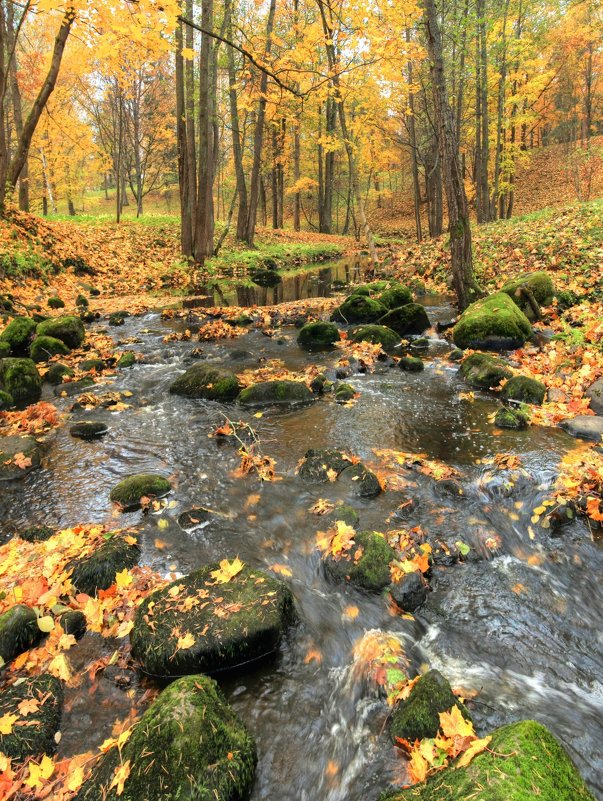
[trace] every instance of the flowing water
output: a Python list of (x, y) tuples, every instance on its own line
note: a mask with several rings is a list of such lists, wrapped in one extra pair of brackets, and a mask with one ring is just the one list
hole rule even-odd
[[(255, 567), (287, 566), (300, 619), (275, 661), (217, 677), (234, 707), (257, 738), (259, 761), (252, 798), (288, 801), (371, 801), (386, 787), (396, 763), (387, 735), (387, 709), (376, 688), (355, 668), (351, 649), (367, 630), (397, 632), (415, 669), (426, 663), (441, 669), (454, 685), (480, 691), (471, 711), (482, 734), (505, 722), (534, 717), (549, 726), (565, 744), (598, 797), (603, 798), (601, 751), (603, 725), (600, 671), (603, 647), (597, 635), (603, 610), (602, 553), (582, 521), (574, 522), (558, 539), (539, 531), (532, 540), (527, 532), (532, 509), (546, 497), (560, 458), (577, 443), (560, 430), (539, 428), (499, 434), (487, 420), (496, 406), (492, 398), (476, 392), (474, 400), (458, 396), (468, 390), (444, 356), (449, 346), (432, 333), (425, 371), (414, 375), (380, 365), (375, 373), (350, 377), (361, 395), (351, 408), (320, 400), (310, 407), (288, 412), (267, 411), (259, 420), (234, 407), (170, 396), (169, 383), (193, 362), (187, 356), (199, 342), (162, 342), (163, 335), (186, 324), (162, 321), (157, 313), (128, 319), (115, 338), (137, 337), (146, 360), (95, 390), (131, 390), (131, 410), (76, 412), (75, 418), (105, 419), (111, 430), (103, 440), (87, 443), (70, 438), (67, 425), (56, 432), (48, 443), (43, 467), (18, 484), (1, 487), (0, 528), (4, 533), (38, 523), (64, 527), (88, 520), (116, 524), (108, 493), (120, 479), (134, 472), (155, 471), (174, 478), (176, 507), (161, 515), (120, 515), (119, 524), (141, 526), (143, 561), (162, 573), (186, 573), (209, 561), (238, 556)], [(295, 465), (309, 447), (335, 447), (352, 451), (370, 463), (375, 447), (417, 452), (446, 462), (462, 472), (463, 497), (444, 496), (431, 479), (414, 472), (404, 496), (416, 500), (407, 524), (472, 546), (467, 562), (434, 571), (428, 603), (410, 620), (390, 616), (385, 601), (326, 581), (314, 544), (320, 519), (308, 511), (318, 498), (343, 498), (339, 484), (306, 485), (295, 474)], [(79, 691), (68, 696), (59, 753), (67, 755), (95, 746), (109, 736), (114, 719), (126, 716), (131, 702), (108, 668), (93, 695)], [(238, 339), (201, 344), (207, 360), (241, 369), (257, 366), (259, 359), (282, 358), (288, 368), (299, 369), (311, 362), (333, 364), (333, 354), (308, 355), (297, 347), (295, 328), (286, 328), (280, 341), (252, 331)], [(261, 485), (252, 477), (241, 479), (230, 475), (238, 462), (236, 450), (207, 436), (226, 416), (251, 422), (261, 439), (263, 451), (276, 459), (280, 481)], [(385, 520), (404, 498), (398, 493), (385, 493), (375, 500), (353, 501), (364, 528), (385, 529)], [(526, 472), (511, 486), (489, 479), (489, 468), (478, 461), (500, 452), (519, 454)], [(76, 668), (113, 649), (115, 644), (88, 634), (71, 653)], [(190, 533), (179, 528), (176, 517), (195, 504), (217, 512), (208, 524)], [(450, 319), (452, 311), (443, 298), (430, 299), (428, 312), (433, 323)], [(501, 539), (496, 556), (482, 546), (491, 534)], [(243, 349), (242, 360), (231, 360), (230, 352)], [(345, 611), (352, 605), (360, 611), (354, 619)]]

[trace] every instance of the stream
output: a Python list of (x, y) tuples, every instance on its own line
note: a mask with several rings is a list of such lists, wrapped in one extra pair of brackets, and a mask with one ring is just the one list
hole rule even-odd
[[(73, 419), (100, 418), (111, 427), (106, 438), (90, 442), (73, 439), (65, 425), (49, 437), (42, 468), (21, 481), (2, 485), (0, 528), (3, 540), (19, 528), (39, 523), (62, 528), (88, 521), (141, 527), (142, 562), (162, 573), (187, 573), (210, 561), (239, 556), (254, 567), (287, 566), (299, 617), (275, 661), (217, 678), (231, 703), (256, 737), (259, 759), (252, 801), (373, 801), (387, 785), (397, 761), (386, 732), (388, 710), (377, 690), (353, 665), (352, 646), (369, 630), (397, 633), (415, 670), (426, 663), (441, 670), (454, 686), (479, 691), (470, 706), (478, 731), (483, 734), (504, 723), (531, 717), (543, 722), (561, 739), (598, 798), (603, 800), (603, 695), (600, 677), (603, 645), (597, 634), (603, 612), (602, 553), (583, 521), (575, 521), (556, 539), (540, 529), (532, 539), (527, 532), (532, 511), (547, 495), (561, 457), (578, 443), (560, 430), (534, 427), (522, 432), (496, 430), (488, 418), (497, 405), (486, 392), (463, 398), (468, 389), (445, 356), (451, 347), (431, 331), (424, 372), (408, 373), (377, 363), (375, 372), (348, 379), (361, 395), (352, 407), (322, 399), (306, 408), (288, 412), (267, 410), (260, 419), (238, 408), (169, 395), (169, 383), (194, 362), (189, 355), (199, 342), (162, 342), (165, 334), (188, 327), (183, 320), (162, 321), (158, 313), (127, 318), (123, 327), (109, 330), (115, 339), (138, 338), (134, 348), (146, 361), (97, 386), (94, 391), (132, 391), (126, 411), (74, 412)], [(408, 519), (393, 526), (416, 526), (465, 542), (471, 549), (465, 562), (434, 570), (428, 601), (410, 620), (391, 616), (384, 600), (327, 581), (314, 541), (322, 520), (308, 510), (320, 498), (343, 498), (339, 484), (309, 485), (295, 475), (295, 466), (309, 447), (345, 449), (374, 464), (373, 447), (419, 452), (459, 469), (464, 496), (444, 496), (431, 478), (412, 472), (407, 491), (382, 493), (377, 499), (351, 501), (359, 513), (361, 528), (385, 530), (385, 520), (407, 496), (415, 501)], [(58, 757), (96, 747), (111, 734), (112, 722), (127, 715), (131, 702), (108, 668), (90, 697), (84, 687), (67, 695)], [(282, 358), (289, 369), (334, 362), (333, 353), (308, 354), (297, 347), (295, 328), (284, 328), (282, 341), (253, 330), (240, 338), (200, 344), (206, 359), (239, 370), (258, 366), (258, 359)], [(158, 472), (175, 480), (174, 506), (161, 514), (115, 514), (108, 499), (111, 488), (124, 477), (136, 472)], [(242, 479), (230, 475), (238, 463), (236, 449), (208, 436), (226, 416), (251, 422), (261, 441), (263, 452), (276, 460), (280, 481), (261, 484), (252, 476)], [(243, 302), (265, 303), (329, 293), (333, 273), (292, 289), (285, 284)], [(75, 669), (114, 649), (116, 643), (89, 633), (69, 654)], [(505, 475), (478, 461), (502, 452), (520, 455), (524, 471), (512, 486), (504, 484)], [(196, 504), (217, 512), (207, 525), (186, 533), (177, 523), (178, 514)], [(453, 313), (446, 297), (423, 297), (432, 324), (451, 319)], [(494, 554), (482, 543), (492, 535), (501, 542)], [(60, 408), (67, 409), (72, 399), (53, 399)], [(355, 618), (345, 613), (350, 605), (360, 610)]]

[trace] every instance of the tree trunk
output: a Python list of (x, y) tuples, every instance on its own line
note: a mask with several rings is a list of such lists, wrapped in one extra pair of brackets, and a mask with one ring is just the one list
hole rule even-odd
[(188, 144), (186, 127), (184, 61), (182, 54), (183, 44), (183, 24), (178, 22), (176, 29), (175, 77), (176, 89), (176, 114), (178, 157), (179, 193), (181, 217), (181, 251), (184, 256), (192, 256), (192, 217), (190, 213), (190, 192), (188, 162)]
[[(8, 2), (7, 7), (7, 39), (8, 51), (14, 53), (9, 65), (9, 70), (15, 131), (18, 140), (23, 136), (23, 118), (21, 94), (17, 76), (17, 58), (15, 38), (16, 34), (13, 2)], [(19, 177), (19, 208), (24, 211), (29, 211), (29, 170), (28, 159), (26, 159)]]
[[(414, 92), (412, 91), (413, 81), (413, 69), (412, 60), (408, 61), (408, 80), (410, 89), (408, 101), (409, 109), (408, 122), (411, 156), (413, 184), (413, 198), (417, 243), (422, 242), (422, 232), (420, 202), (420, 193), (419, 176), (417, 152), (417, 144), (415, 118)], [(406, 28), (405, 37), (408, 44), (411, 40), (410, 28)]]
[(494, 178), (494, 183), (490, 205), (490, 219), (496, 219), (497, 215), (497, 210), (500, 200), (499, 195), (502, 157), (505, 139), (504, 116), (504, 103), (506, 87), (507, 65), (507, 39), (506, 32), (509, 4), (509, 0), (506, 0), (504, 10), (503, 18), (502, 41), (502, 52), (498, 92), (497, 107), (497, 133), (495, 155)]

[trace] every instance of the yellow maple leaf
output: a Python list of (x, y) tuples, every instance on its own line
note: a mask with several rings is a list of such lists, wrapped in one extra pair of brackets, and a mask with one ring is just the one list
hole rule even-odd
[(5, 713), (0, 719), (0, 734), (7, 735), (12, 733), (14, 723), (18, 720), (18, 716), (10, 713)]
[(418, 750), (413, 750), (408, 766), (408, 771), (410, 780), (414, 784), (423, 782), (426, 778), (429, 767), (428, 762)]
[(75, 792), (79, 789), (83, 782), (84, 778), (84, 772), (83, 767), (79, 766), (74, 769), (70, 771), (67, 779), (65, 783), (65, 789), (71, 792)]
[(125, 783), (130, 774), (131, 767), (130, 760), (126, 760), (125, 762), (118, 766), (114, 772), (112, 781), (110, 785), (109, 789), (115, 788), (118, 796), (123, 793)]
[(196, 640), (194, 636), (190, 632), (182, 636), (178, 637), (176, 649), (179, 650), (185, 650), (191, 648), (195, 644)]
[(124, 568), (121, 572), (117, 572), (115, 578), (116, 584), (118, 588), (125, 588), (132, 584), (133, 578), (131, 574), (127, 568)]
[(43, 782), (49, 778), (53, 774), (55, 767), (53, 760), (46, 755), (45, 754), (39, 764), (32, 762), (29, 763), (29, 775), (23, 782), (32, 788), (38, 788), (42, 786)]
[(439, 713), (440, 723), (440, 728), (445, 737), (451, 738), (458, 737), (475, 737), (475, 732), (472, 723), (464, 718), (458, 706), (454, 705), (450, 711)]
[(487, 736), (480, 739), (475, 739), (454, 765), (454, 767), (458, 768), (467, 766), (472, 761), (473, 757), (485, 750), (493, 737)]
[(48, 672), (52, 675), (66, 682), (70, 681), (72, 674), (70, 664), (65, 654), (61, 653), (55, 656), (48, 665)]
[(234, 577), (243, 570), (244, 564), (237, 556), (231, 563), (226, 559), (219, 562), (219, 569), (212, 571), (211, 574), (217, 584), (227, 583)]

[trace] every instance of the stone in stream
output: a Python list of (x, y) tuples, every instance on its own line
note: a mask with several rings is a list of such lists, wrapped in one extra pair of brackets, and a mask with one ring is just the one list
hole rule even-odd
[(476, 388), (487, 389), (498, 387), (503, 380), (512, 378), (512, 373), (505, 362), (495, 357), (481, 353), (473, 353), (464, 360), (460, 367), (460, 373), (467, 383)]
[(477, 755), (467, 767), (457, 768), (453, 765), (438, 772), (426, 782), (404, 790), (389, 791), (382, 795), (380, 801), (486, 801), (595, 801), (593, 797), (566, 751), (546, 727), (536, 721), (526, 720), (506, 725), (494, 731), (487, 750)]
[(403, 306), (412, 302), (413, 298), (411, 290), (401, 284), (397, 284), (382, 292), (378, 298), (380, 303), (390, 310)]
[(214, 515), (210, 510), (203, 507), (194, 507), (181, 513), (177, 520), (179, 527), (186, 531), (191, 531), (205, 525), (211, 520)]
[(354, 545), (346, 552), (336, 558), (330, 554), (325, 557), (324, 562), (325, 572), (332, 580), (343, 583), (347, 582), (360, 589), (373, 593), (378, 593), (391, 583), (390, 563), (396, 558), (395, 552), (379, 532), (365, 531), (359, 531), (354, 534)]
[(307, 324), (302, 327), (297, 338), (298, 345), (303, 348), (309, 350), (319, 350), (332, 348), (339, 340), (339, 330), (333, 323), (320, 321), (316, 321)]
[[(144, 672), (156, 677), (168, 677), (201, 672), (212, 672), (236, 666), (268, 656), (277, 650), (284, 632), (294, 615), (292, 594), (285, 583), (259, 571), (244, 567), (229, 578), (218, 564), (210, 564), (150, 594), (138, 608), (130, 636), (132, 653)], [(180, 638), (186, 638), (186, 644), (178, 645)]]
[(10, 355), (17, 356), (25, 356), (28, 354), (30, 343), (34, 336), (37, 325), (31, 317), (15, 317), (6, 327), (0, 335), (0, 341), (8, 345)]
[(340, 475), (339, 480), (344, 482), (347, 486), (350, 493), (359, 497), (375, 497), (380, 494), (382, 490), (377, 476), (364, 465), (360, 463), (345, 468)]
[(521, 408), (515, 408), (506, 406), (502, 406), (497, 411), (494, 419), (494, 423), (496, 427), (519, 430), (524, 429), (529, 425), (529, 414)]
[(291, 380), (272, 380), (254, 384), (242, 390), (238, 398), (239, 404), (245, 407), (296, 406), (312, 403), (315, 399), (311, 391), (305, 383)]
[(354, 399), (357, 393), (354, 387), (347, 383), (343, 383), (336, 384), (335, 391), (335, 399), (337, 403), (345, 403), (349, 401)]
[(514, 376), (508, 380), (504, 386), (501, 394), (503, 399), (516, 401), (528, 404), (539, 405), (543, 403), (546, 393), (546, 386), (541, 382), (527, 376)]
[(14, 400), (11, 394), (0, 389), (0, 411), (6, 411), (14, 407)]
[(110, 494), (110, 500), (118, 505), (125, 511), (137, 509), (141, 504), (141, 498), (157, 499), (165, 497), (172, 489), (170, 482), (161, 475), (144, 473), (130, 476), (124, 479), (115, 486)]
[[(531, 321), (537, 319), (536, 309), (540, 306), (549, 306), (553, 301), (555, 290), (551, 277), (544, 270), (531, 273), (525, 273), (520, 275), (503, 285), (501, 291), (507, 294)], [(535, 301), (536, 307), (532, 306)]]
[(55, 362), (50, 365), (43, 377), (43, 381), (51, 385), (55, 386), (63, 383), (63, 379), (66, 377), (71, 377), (74, 375), (74, 371), (68, 366), (61, 363)]
[(353, 342), (368, 342), (374, 344), (380, 344), (385, 352), (393, 351), (400, 343), (400, 336), (394, 331), (386, 326), (373, 324), (359, 327), (352, 331), (350, 338)]
[(298, 471), (300, 477), (308, 482), (325, 483), (330, 481), (333, 475), (337, 476), (351, 464), (350, 460), (343, 452), (333, 449), (309, 449), (305, 454)]
[(135, 365), (137, 361), (136, 354), (132, 351), (124, 351), (121, 355), (117, 361), (115, 366), (119, 369), (123, 369), (131, 367)]
[(61, 340), (71, 349), (79, 348), (83, 343), (85, 336), (85, 331), (84, 326), (79, 317), (73, 316), (64, 316), (49, 319), (39, 324), (36, 329), (38, 336), (49, 336)]
[(422, 305), (414, 303), (407, 303), (407, 304), (389, 311), (379, 319), (379, 324), (390, 328), (401, 336), (417, 334), (421, 334), (431, 326), (430, 322), (424, 307)]
[(7, 436), (0, 438), (0, 481), (20, 479), (24, 477), (34, 469), (40, 467), (40, 451), (36, 440), (28, 436)]
[(589, 387), (584, 395), (590, 399), (590, 407), (596, 415), (603, 415), (603, 377), (597, 380)]
[(107, 540), (90, 555), (73, 559), (66, 565), (65, 570), (71, 570), (71, 581), (77, 591), (90, 596), (95, 596), (99, 590), (106, 590), (113, 584), (117, 573), (136, 565), (140, 556), (140, 550), (137, 540), (133, 543), (128, 541), (125, 537), (115, 534), (107, 534)]
[(463, 313), (453, 329), (454, 344), (463, 349), (468, 348), (499, 351), (520, 348), (532, 334), (532, 327), (526, 316), (506, 293), (500, 292), (472, 303)]
[(29, 542), (46, 541), (56, 533), (57, 533), (57, 529), (42, 525), (35, 525), (27, 528), (22, 531), (18, 532), (18, 536), (22, 539)]
[(359, 525), (359, 516), (354, 508), (345, 504), (340, 504), (331, 512), (325, 518), (330, 526), (334, 525), (339, 521), (343, 522), (347, 525), (357, 529)]
[(0, 361), (0, 388), (11, 395), (15, 403), (33, 403), (39, 400), (41, 396), (42, 380), (34, 362), (28, 358), (5, 358)]
[(66, 344), (59, 339), (49, 336), (37, 336), (33, 341), (30, 347), (29, 355), (35, 363), (49, 361), (54, 355), (67, 355), (70, 351)]
[(560, 427), (567, 431), (571, 436), (600, 443), (603, 436), (603, 416), (597, 416), (581, 415), (569, 420), (565, 420), (560, 423)]
[[(120, 749), (113, 748), (102, 755), (72, 801), (238, 801), (248, 797), (253, 782), (257, 758), (254, 740), (223, 696), (215, 681), (203, 674), (179, 678), (163, 691), (134, 726), (130, 736)], [(131, 768), (120, 793), (112, 780), (120, 764)]]
[(392, 713), (390, 731), (391, 736), (394, 741), (398, 738), (405, 739), (412, 743), (416, 740), (435, 737), (440, 727), (439, 713), (450, 710), (453, 706), (457, 706), (467, 720), (472, 720), (466, 708), (453, 693), (449, 683), (438, 670), (430, 670), (422, 676), (414, 686), (407, 699), (399, 702)]
[(34, 610), (24, 604), (16, 604), (0, 615), (0, 654), (1, 664), (6, 664), (20, 654), (34, 646), (39, 642), (43, 635), (37, 623), (37, 616)]
[(354, 293), (347, 298), (331, 315), (331, 320), (335, 322), (342, 322), (347, 324), (356, 323), (373, 323), (383, 316), (387, 310), (385, 306), (375, 299), (358, 293)]
[(77, 381), (60, 384), (54, 388), (53, 394), (58, 397), (71, 397), (84, 392), (91, 387), (96, 386), (93, 377), (85, 377)]
[(89, 420), (76, 423), (70, 427), (70, 433), (72, 437), (84, 440), (92, 440), (100, 438), (107, 434), (110, 428), (104, 423), (100, 421), (93, 421)]
[(400, 581), (393, 583), (390, 587), (390, 595), (398, 606), (406, 612), (411, 613), (420, 607), (424, 602), (427, 596), (428, 590), (428, 584), (423, 580), (420, 571), (414, 571), (403, 576)]
[(60, 680), (49, 674), (42, 674), (35, 677), (25, 677), (20, 684), (13, 684), (4, 688), (0, 694), (0, 718), (6, 715), (15, 715), (20, 719), (24, 718), (18, 707), (24, 702), (37, 702), (39, 707), (24, 720), (36, 725), (14, 725), (10, 734), (0, 734), (0, 751), (18, 763), (29, 757), (40, 757), (45, 754), (50, 756), (55, 753), (57, 746), (55, 736), (60, 726), (63, 704), (63, 688)]
[(204, 364), (195, 364), (173, 382), (170, 387), (170, 393), (190, 398), (195, 398), (219, 401), (232, 401), (238, 396), (241, 388), (237, 376), (233, 373), (222, 368)]
[(97, 358), (90, 358), (81, 361), (78, 366), (81, 371), (88, 372), (94, 370), (97, 372), (100, 372), (107, 367), (107, 363), (103, 359)]
[(59, 622), (65, 633), (73, 636), (77, 639), (80, 639), (86, 631), (87, 627), (87, 622), (85, 614), (79, 610), (68, 609), (59, 616)]
[(398, 363), (399, 368), (405, 371), (410, 372), (419, 372), (424, 370), (424, 363), (422, 359), (418, 357), (410, 356), (403, 356)]

